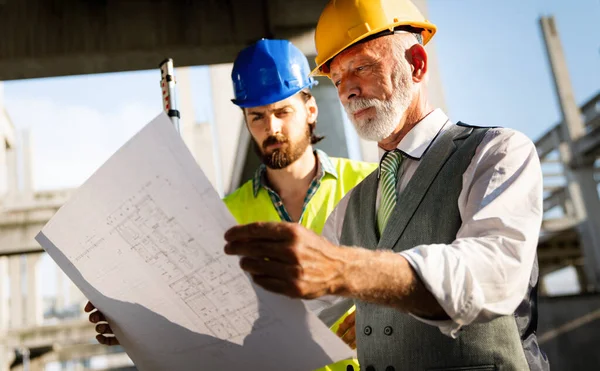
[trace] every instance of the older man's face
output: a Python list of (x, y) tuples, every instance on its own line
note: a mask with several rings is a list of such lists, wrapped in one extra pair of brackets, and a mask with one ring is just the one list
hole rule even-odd
[(353, 46), (335, 57), (330, 66), (331, 78), (337, 88), (339, 97), (350, 119), (360, 136), (368, 140), (381, 141), (391, 135), (401, 122), (403, 115), (411, 102), (415, 91), (415, 85), (412, 80), (411, 68), (404, 56), (394, 52), (394, 47), (391, 36), (386, 36)]

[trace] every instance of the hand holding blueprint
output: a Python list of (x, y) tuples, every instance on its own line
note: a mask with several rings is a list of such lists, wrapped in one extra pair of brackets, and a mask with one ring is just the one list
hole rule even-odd
[(223, 254), (224, 231), (235, 225), (235, 221), (197, 164), (165, 114), (161, 114), (114, 154), (74, 195), (45, 226), (36, 239), (60, 267), (98, 309), (104, 313), (117, 337), (139, 370), (289, 370), (308, 371), (353, 356), (354, 352), (334, 334), (300, 301), (267, 292), (256, 286), (239, 267), (238, 258)]

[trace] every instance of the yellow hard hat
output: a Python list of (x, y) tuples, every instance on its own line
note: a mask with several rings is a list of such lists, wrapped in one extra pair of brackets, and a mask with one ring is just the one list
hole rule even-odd
[(436, 26), (427, 20), (410, 0), (330, 0), (322, 12), (317, 24), (315, 32), (315, 42), (317, 53), (315, 60), (317, 67), (311, 72), (311, 76), (329, 76), (329, 63), (331, 59), (344, 50), (358, 42), (370, 36), (376, 35), (385, 31), (403, 30), (420, 34), (423, 46), (432, 38), (436, 31)]

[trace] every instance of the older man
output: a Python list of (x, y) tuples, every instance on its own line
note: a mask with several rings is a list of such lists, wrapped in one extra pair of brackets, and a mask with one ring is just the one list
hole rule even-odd
[(423, 370), (548, 370), (547, 358), (539, 349), (536, 336), (538, 270), (535, 250), (542, 219), (542, 174), (534, 144), (522, 134), (511, 129), (476, 127), (453, 122), (439, 109), (432, 108), (427, 98), (428, 60), (424, 46), (437, 31), (409, 0), (331, 0), (322, 13), (316, 29), (317, 66), (312, 74), (328, 76), (337, 87), (340, 99), (360, 136), (378, 142), (381, 155), (380, 168), (345, 196), (331, 215), (324, 232), (328, 240), (295, 223), (257, 223), (234, 227), (226, 233), (225, 253), (242, 256), (240, 264), (263, 288), (292, 297), (308, 299), (333, 294), (351, 299), (356, 304), (356, 316), (349, 316), (342, 329), (348, 342), (356, 341), (361, 369), (368, 371)]

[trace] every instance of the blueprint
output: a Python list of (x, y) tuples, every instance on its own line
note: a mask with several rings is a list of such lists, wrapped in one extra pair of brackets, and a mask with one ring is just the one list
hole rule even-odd
[(300, 301), (267, 292), (254, 285), (248, 275), (239, 268), (238, 258), (223, 253), (225, 231), (236, 223), (164, 113), (160, 114), (124, 145), (84, 183), (35, 238), (58, 265), (96, 307), (104, 313), (121, 344), (140, 370), (287, 370), (309, 371), (351, 356), (355, 353), (334, 334)]

